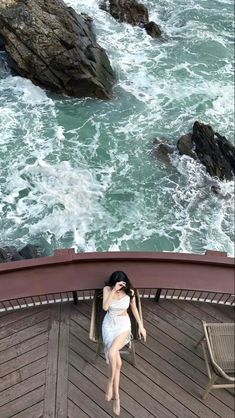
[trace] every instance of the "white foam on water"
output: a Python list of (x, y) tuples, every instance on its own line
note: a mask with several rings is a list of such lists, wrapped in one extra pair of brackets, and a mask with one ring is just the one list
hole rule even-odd
[(16, 95), (21, 98), (22, 102), (25, 102), (26, 104), (35, 105), (41, 104), (46, 102), (52, 105), (53, 105), (53, 101), (47, 97), (47, 95), (45, 91), (41, 88), (33, 84), (30, 80), (17, 76), (9, 76), (4, 81), (4, 88), (7, 89), (11, 89), (14, 93)]
[[(99, 201), (104, 192), (104, 187), (96, 179), (96, 173), (92, 170), (76, 167), (72, 167), (69, 161), (63, 161), (58, 164), (52, 165), (47, 161), (38, 159), (34, 164), (25, 166), (18, 174), (20, 178), (10, 195), (7, 198), (8, 203), (15, 203), (14, 213), (16, 213), (21, 225), (27, 224), (29, 236), (33, 237), (38, 234), (45, 232), (48, 236), (53, 235), (58, 241), (70, 231), (74, 243), (81, 250), (86, 250), (86, 242), (85, 237), (88, 230), (99, 228), (100, 221), (105, 215), (105, 211)], [(20, 190), (26, 188), (30, 191), (26, 196), (18, 200), (17, 199)], [(12, 214), (10, 210), (6, 216), (12, 218)], [(8, 184), (11, 190), (14, 184)]]
[[(200, 163), (186, 156), (179, 157), (176, 153), (172, 160), (174, 165), (177, 169), (181, 176), (178, 183), (172, 189), (172, 198), (175, 203), (174, 207), (175, 215), (175, 221), (171, 227), (180, 233), (180, 244), (177, 250), (180, 251), (192, 252), (196, 250), (198, 245), (198, 250), (200, 253), (202, 246), (204, 250), (213, 249), (220, 251), (228, 251), (229, 255), (234, 255), (234, 217), (233, 219), (234, 205), (233, 197), (234, 191), (234, 181), (228, 182), (213, 178), (207, 174), (205, 169)], [(219, 191), (218, 195), (213, 193), (211, 186), (217, 187)]]

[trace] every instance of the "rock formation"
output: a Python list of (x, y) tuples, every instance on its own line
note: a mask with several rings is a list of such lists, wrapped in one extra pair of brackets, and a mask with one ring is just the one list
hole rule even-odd
[(91, 19), (85, 15), (78, 15), (72, 8), (65, 5), (62, 0), (0, 0), (0, 36), (4, 41), (6, 50), (9, 55), (9, 64), (19, 75), (29, 78), (34, 84), (51, 89), (56, 92), (76, 97), (96, 97), (102, 99), (111, 98), (111, 91), (114, 80), (114, 74), (107, 56), (103, 48), (98, 45), (93, 31)]
[(177, 146), (180, 153), (191, 156), (193, 158), (198, 158), (205, 166), (208, 172), (211, 176), (215, 176), (222, 180), (231, 180), (235, 172), (235, 147), (223, 136), (213, 131), (212, 127), (196, 121), (193, 126), (193, 133), (184, 135), (179, 139)]
[(42, 253), (39, 247), (29, 244), (26, 245), (26, 246), (21, 249), (21, 250), (17, 251), (16, 247), (12, 246), (8, 246), (0, 248), (0, 263), (14, 261), (20, 260), (27, 259), (37, 258), (42, 256)]
[(171, 163), (170, 155), (174, 152), (174, 147), (168, 144), (165, 138), (160, 138), (162, 139), (155, 139), (153, 143), (153, 149), (152, 153), (154, 157), (161, 161), (166, 165), (170, 165)]
[(105, 0), (100, 3), (100, 8), (108, 12), (117, 20), (121, 22), (125, 22), (130, 24), (134, 26), (139, 26), (146, 29), (147, 33), (154, 38), (161, 36), (161, 30), (158, 25), (154, 22), (149, 22), (149, 16), (147, 8), (143, 4), (139, 3), (135, 0)]

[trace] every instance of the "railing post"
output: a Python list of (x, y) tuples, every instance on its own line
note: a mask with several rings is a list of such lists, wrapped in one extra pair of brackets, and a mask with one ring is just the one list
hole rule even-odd
[(160, 297), (162, 289), (157, 289), (155, 296), (155, 301), (156, 303), (159, 302)]
[(74, 304), (78, 305), (76, 304), (78, 304), (78, 300), (77, 291), (73, 291), (73, 296)]

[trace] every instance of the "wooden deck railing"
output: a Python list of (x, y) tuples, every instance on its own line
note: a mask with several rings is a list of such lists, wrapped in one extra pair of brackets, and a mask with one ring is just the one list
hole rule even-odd
[(104, 282), (114, 270), (122, 270), (126, 272), (135, 288), (138, 288), (142, 298), (155, 298), (156, 301), (163, 298), (200, 301), (223, 304), (233, 306), (235, 302), (234, 289), (234, 259), (221, 252), (209, 251), (204, 255), (173, 253), (112, 252), (106, 253), (75, 253), (73, 248), (63, 250), (56, 250), (53, 256), (0, 264), (0, 311), (14, 310), (20, 308), (72, 300), (76, 302), (80, 299), (93, 298), (93, 290), (104, 287)]

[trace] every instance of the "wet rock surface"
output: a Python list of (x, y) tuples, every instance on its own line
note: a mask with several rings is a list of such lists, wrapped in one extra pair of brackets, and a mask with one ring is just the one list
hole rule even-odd
[(19, 250), (17, 250), (17, 248), (13, 246), (9, 246), (1, 247), (0, 250), (0, 263), (1, 263), (20, 260), (27, 259), (37, 258), (43, 256), (43, 253), (40, 247), (34, 245), (28, 244), (26, 246)]
[(28, 78), (35, 84), (52, 90), (56, 92), (76, 97), (91, 97), (103, 99), (110, 98), (113, 84), (115, 77), (108, 58), (103, 48), (100, 47), (96, 40), (91, 19), (85, 15), (78, 15), (71, 7), (67, 7), (62, 0), (1, 0), (0, 5), (0, 49), (5, 47), (9, 57), (9, 65), (20, 75)]
[(162, 139), (155, 139), (153, 143), (153, 148), (152, 152), (153, 156), (157, 158), (158, 160), (162, 162), (166, 165), (171, 165), (171, 157), (170, 159), (171, 153), (172, 155), (174, 151), (174, 147), (168, 144), (166, 139), (164, 138), (160, 138)]
[(196, 121), (193, 126), (193, 130), (192, 134), (188, 134), (181, 137), (178, 142), (177, 146), (181, 154), (189, 155), (193, 158), (197, 157), (206, 168), (208, 173), (212, 176), (217, 177), (222, 180), (231, 180), (235, 173), (235, 148), (225, 137), (214, 131), (212, 127), (203, 123)]
[[(179, 154), (188, 156), (193, 159), (201, 162), (205, 166), (207, 171), (212, 177), (216, 177), (221, 180), (232, 180), (235, 174), (235, 147), (225, 137), (214, 131), (212, 127), (203, 123), (196, 121), (193, 126), (192, 132), (186, 133), (180, 137), (177, 143), (177, 148), (171, 144), (166, 138), (156, 139), (153, 142), (152, 154), (158, 159), (167, 165), (171, 165), (171, 160), (170, 155), (178, 149)], [(220, 193), (218, 187), (213, 187), (212, 191), (216, 194)]]
[(143, 4), (139, 3), (135, 0), (105, 0), (100, 3), (100, 8), (108, 12), (118, 21), (128, 23), (134, 26), (139, 26), (145, 29), (148, 34), (154, 38), (161, 36), (161, 30), (159, 26), (155, 22), (149, 21), (149, 16), (148, 9)]

